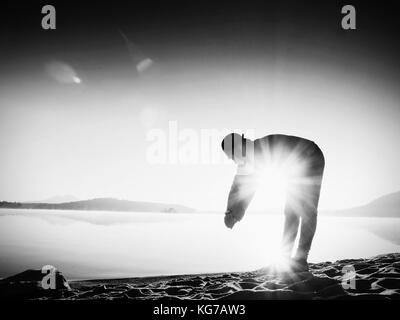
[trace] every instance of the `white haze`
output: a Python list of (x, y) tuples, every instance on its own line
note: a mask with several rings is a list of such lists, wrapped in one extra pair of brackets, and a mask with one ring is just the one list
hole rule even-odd
[[(278, 256), (283, 219), (281, 215), (275, 216), (250, 214), (232, 230), (225, 229), (222, 214), (179, 214), (69, 211), (21, 210), (1, 209), (0, 214), (0, 277), (5, 277), (31, 268), (38, 269), (47, 264), (55, 265), (68, 279), (135, 277), (139, 276), (217, 272), (251, 270), (265, 266)], [(346, 258), (358, 258), (399, 251), (399, 241), (391, 242), (368, 231), (368, 225), (375, 225), (378, 219), (382, 227), (397, 225), (400, 229), (400, 219), (378, 218), (344, 218), (320, 217), (317, 231), (309, 260), (316, 262)]]

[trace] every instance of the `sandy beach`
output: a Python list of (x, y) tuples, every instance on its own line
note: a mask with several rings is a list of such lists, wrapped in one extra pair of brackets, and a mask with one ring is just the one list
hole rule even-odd
[[(68, 300), (97, 299), (111, 300), (115, 299), (162, 300), (206, 299), (210, 300), (219, 299), (227, 300), (298, 299), (377, 299), (381, 300), (400, 299), (400, 253), (394, 253), (376, 256), (368, 259), (351, 259), (310, 264), (310, 273), (292, 274), (278, 274), (269, 267), (250, 272), (168, 276), (162, 277), (129, 278), (123, 279), (79, 281), (68, 281), (71, 290), (64, 290), (58, 294), (37, 296), (34, 298), (41, 299), (64, 299)], [(356, 272), (355, 287), (343, 287), (344, 266), (353, 266)]]

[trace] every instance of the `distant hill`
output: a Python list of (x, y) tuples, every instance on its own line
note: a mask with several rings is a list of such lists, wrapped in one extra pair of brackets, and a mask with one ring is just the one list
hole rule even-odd
[(110, 211), (146, 212), (155, 212), (178, 213), (189, 212), (187, 213), (195, 212), (194, 209), (180, 205), (159, 203), (145, 202), (122, 200), (111, 198), (97, 198), (95, 199), (78, 201), (59, 203), (31, 203), (9, 202), (4, 201), (0, 203), (0, 208), (5, 208), (38, 209), (70, 210), (87, 210)]
[(42, 200), (37, 201), (27, 201), (23, 203), (62, 203), (79, 201), (81, 199), (76, 198), (75, 196), (69, 195), (57, 195), (59, 196), (55, 196), (47, 198)]
[(347, 209), (335, 211), (327, 211), (326, 214), (329, 215), (339, 216), (360, 217), (400, 217), (400, 192), (396, 192), (381, 197), (363, 206)]

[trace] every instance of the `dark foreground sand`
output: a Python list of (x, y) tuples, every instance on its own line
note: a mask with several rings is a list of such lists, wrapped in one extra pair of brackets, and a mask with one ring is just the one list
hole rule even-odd
[[(294, 274), (278, 272), (271, 267), (251, 272), (191, 275), (103, 280), (77, 281), (66, 281), (60, 272), (57, 272), (57, 290), (44, 290), (41, 284), (43, 276), (40, 270), (27, 270), (14, 276), (0, 280), (0, 299), (61, 299), (66, 300), (99, 299), (109, 300), (114, 299), (128, 299), (147, 300), (164, 299), (168, 300), (185, 299), (247, 299), (251, 300), (266, 299), (400, 299), (400, 253), (394, 253), (377, 256), (369, 259), (357, 259), (311, 264), (309, 273)], [(342, 282), (346, 276), (342, 269), (346, 266), (352, 266), (356, 272), (349, 276), (355, 276), (355, 286), (351, 287), (351, 280)]]
[[(266, 268), (252, 272), (215, 274), (123, 279), (109, 280), (73, 281), (68, 283), (72, 289), (63, 299), (138, 299), (142, 300), (155, 299), (246, 299), (254, 300), (263, 299), (400, 299), (400, 253), (382, 255), (368, 259), (341, 260), (333, 263), (329, 262), (310, 264), (310, 272), (296, 275), (284, 274), (277, 274), (270, 268)], [(347, 265), (353, 265), (356, 271), (355, 289), (344, 289), (342, 285), (343, 275), (342, 268)]]

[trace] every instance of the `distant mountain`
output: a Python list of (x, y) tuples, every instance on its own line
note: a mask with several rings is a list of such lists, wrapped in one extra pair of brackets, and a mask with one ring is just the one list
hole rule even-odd
[(159, 203), (145, 202), (122, 200), (111, 198), (97, 198), (95, 199), (78, 201), (59, 203), (30, 203), (8, 202), (4, 201), (0, 203), (0, 208), (10, 208), (33, 209), (43, 209), (66, 210), (87, 210), (110, 211), (146, 212), (155, 212), (178, 213), (189, 212), (187, 213), (195, 212), (194, 209), (180, 205)]
[(381, 197), (373, 201), (368, 205), (372, 207), (377, 207), (396, 208), (400, 209), (400, 191), (398, 192), (392, 193)]
[(363, 206), (347, 209), (335, 211), (327, 211), (326, 214), (331, 215), (339, 216), (360, 217), (400, 217), (400, 192), (396, 192), (381, 197)]
[(68, 195), (58, 195), (56, 196), (50, 197), (42, 200), (36, 201), (27, 201), (23, 203), (58, 203), (73, 202), (81, 200), (75, 197), (76, 196)]

